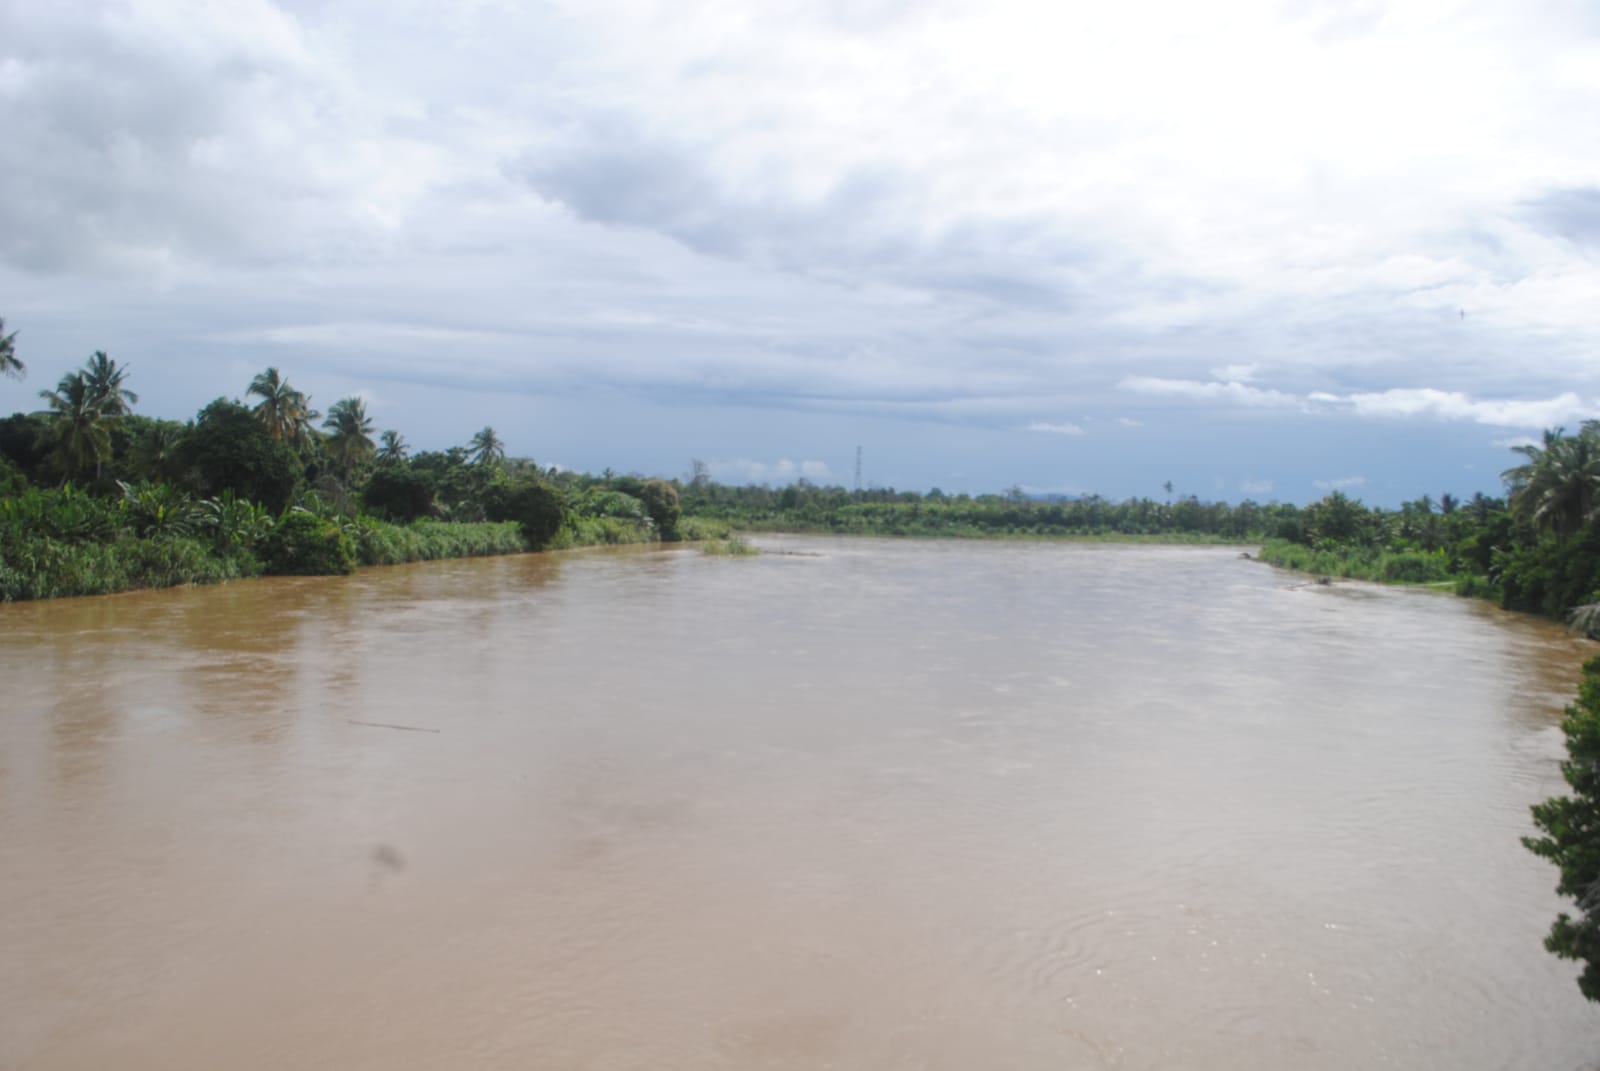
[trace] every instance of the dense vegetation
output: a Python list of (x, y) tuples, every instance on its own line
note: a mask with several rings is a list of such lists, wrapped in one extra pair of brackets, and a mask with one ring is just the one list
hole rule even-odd
[[(361, 398), (340, 399), (323, 418), (277, 369), (268, 368), (247, 386), (246, 401), (220, 397), (185, 423), (134, 414), (139, 398), (128, 386), (128, 370), (99, 351), (82, 368), (63, 377), (54, 389), (38, 392), (45, 408), (0, 419), (0, 601), (104, 593), (268, 574), (337, 575), (365, 565), (598, 544), (682, 539), (685, 534), (675, 483), (630, 476), (593, 477), (542, 469), (529, 459), (509, 458), (494, 428), (482, 428), (465, 447), (413, 454), (398, 431), (377, 432)], [(19, 380), (26, 370), (0, 320), (0, 373)]]
[(1587, 662), (1577, 702), (1568, 707), (1562, 726), (1569, 755), (1561, 770), (1573, 793), (1547, 800), (1533, 808), (1534, 821), (1544, 836), (1524, 838), (1526, 847), (1560, 867), (1559, 893), (1576, 901), (1579, 918), (1562, 913), (1553, 924), (1545, 945), (1553, 954), (1585, 964), (1578, 983), (1586, 998), (1600, 1002), (1600, 657)]
[(1099, 497), (1032, 499), (1017, 488), (991, 495), (948, 495), (936, 488), (926, 493), (877, 488), (854, 492), (838, 486), (818, 486), (803, 479), (779, 490), (764, 486), (733, 487), (710, 481), (702, 464), (695, 461), (693, 474), (681, 487), (683, 512), (691, 518), (752, 530), (895, 536), (980, 538), (1139, 537), (1190, 542), (1253, 542), (1298, 517), (1301, 511), (1293, 505), (1205, 502), (1191, 496), (1164, 503), (1141, 497), (1118, 503)]
[(1566, 619), (1593, 636), (1600, 636), (1600, 515), (1600, 422), (1588, 422), (1573, 436), (1560, 429), (1545, 432), (1541, 444), (1516, 447), (1523, 461), (1502, 474), (1509, 492), (1505, 499), (1477, 495), (1463, 503), (1446, 494), (1436, 502), (1424, 496), (1393, 511), (1369, 508), (1336, 492), (1302, 511), (1297, 523), (1283, 525), (1261, 550), (1263, 559), (1296, 570), (1374, 580), (1447, 583), (1461, 593), (1494, 598), (1502, 607)]
[[(44, 409), (0, 419), (0, 601), (103, 593), (269, 574), (335, 575), (368, 565), (583, 545), (719, 537), (706, 551), (729, 556), (754, 553), (734, 529), (910, 536), (1011, 538), (1086, 537), (1263, 543), (1262, 558), (1291, 569), (1381, 581), (1453, 584), (1460, 593), (1494, 597), (1507, 608), (1565, 617), (1592, 636), (1600, 636), (1600, 422), (1585, 423), (1576, 436), (1550, 430), (1541, 443), (1517, 448), (1524, 462), (1505, 472), (1508, 498), (1420, 498), (1393, 510), (1375, 509), (1336, 491), (1306, 507), (1178, 500), (1033, 499), (1020, 490), (978, 496), (819, 487), (804, 480), (782, 488), (718, 485), (699, 461), (684, 481), (562, 472), (509, 456), (495, 429), (485, 426), (463, 447), (413, 454), (397, 430), (377, 431), (360, 397), (340, 399), (323, 416), (273, 367), (252, 379), (244, 401), (219, 397), (186, 423), (139, 416), (126, 368), (97, 351), (82, 368), (39, 393)], [(1561, 867), (1560, 892), (1576, 901), (1581, 917), (1559, 916), (1546, 943), (1552, 953), (1586, 963), (1579, 985), (1588, 998), (1600, 1001), (1600, 659), (1595, 659), (1564, 722), (1569, 758), (1563, 770), (1573, 792), (1533, 808), (1540, 836), (1524, 843)], [(0, 376), (20, 379), (27, 371), (0, 319)]]

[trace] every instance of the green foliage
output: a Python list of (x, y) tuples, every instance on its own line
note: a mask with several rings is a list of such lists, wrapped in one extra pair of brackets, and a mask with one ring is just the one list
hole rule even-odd
[(585, 546), (624, 545), (655, 541), (654, 529), (648, 522), (618, 517), (600, 517), (569, 514), (562, 528), (547, 545), (545, 549), (568, 549)]
[[(1096, 496), (1073, 499), (1032, 500), (1024, 496), (920, 494), (884, 488), (854, 493), (842, 487), (823, 487), (802, 479), (784, 488), (723, 486), (705, 479), (691, 484), (684, 496), (685, 515), (680, 523), (680, 535), (697, 538), (681, 525), (715, 523), (750, 530), (827, 532), (849, 534), (955, 538), (1040, 539), (1044, 538), (1147, 537), (1179, 542), (1251, 542), (1289, 522), (1298, 523), (1301, 511), (1295, 506), (1203, 502), (1190, 495), (1171, 505), (1139, 498), (1117, 504)], [(623, 479), (614, 483), (626, 491)]]
[(1500, 599), (1500, 592), (1486, 575), (1470, 574), (1457, 578), (1455, 586), (1455, 594), (1464, 597), (1483, 598), (1496, 600)]
[(1576, 703), (1568, 707), (1562, 725), (1568, 757), (1561, 769), (1572, 794), (1547, 800), (1532, 807), (1533, 820), (1544, 836), (1523, 838), (1526, 848), (1556, 864), (1561, 872), (1556, 892), (1575, 901), (1579, 915), (1575, 918), (1564, 912), (1557, 917), (1545, 942), (1546, 949), (1560, 957), (1584, 963), (1578, 985), (1588, 1000), (1600, 1002), (1600, 657), (1587, 662)]
[(644, 503), (634, 496), (611, 489), (606, 485), (599, 485), (583, 494), (573, 508), (579, 512), (594, 517), (620, 518), (636, 522), (644, 528), (653, 530), (654, 524)]
[(1577, 436), (1567, 437), (1563, 429), (1545, 430), (1542, 446), (1525, 445), (1512, 448), (1528, 460), (1523, 464), (1501, 474), (1511, 488), (1510, 505), (1514, 517), (1541, 531), (1548, 531), (1563, 539), (1577, 532), (1595, 518), (1600, 496), (1600, 422), (1586, 421)]
[(144, 504), (101, 498), (69, 486), (47, 490), (32, 488), (0, 500), (0, 601), (109, 593), (137, 588), (211, 582), (259, 573), (260, 565), (243, 547), (221, 554), (198, 533), (191, 537), (182, 525), (153, 523), (144, 509), (150, 504), (172, 505), (174, 501), (155, 491)]
[(217, 552), (226, 556), (240, 551), (251, 552), (272, 533), (275, 523), (271, 513), (263, 506), (235, 496), (230, 489), (216, 498), (202, 501), (199, 505), (198, 527), (211, 537)]
[(124, 530), (126, 522), (123, 505), (93, 495), (67, 484), (55, 489), (28, 488), (20, 494), (0, 500), (0, 530), (9, 530), (18, 537), (37, 536), (65, 542), (110, 542)]
[(108, 410), (105, 398), (96, 393), (97, 387), (81, 372), (67, 374), (61, 379), (55, 391), (44, 390), (39, 392), (47, 407), (49, 422), (47, 435), (53, 449), (54, 458), (68, 475), (97, 475), (111, 451), (110, 427), (116, 416)]
[(345, 575), (356, 569), (356, 552), (351, 540), (338, 524), (297, 508), (285, 513), (262, 545), (262, 559), (269, 573), (280, 575)]
[(368, 509), (390, 520), (408, 523), (421, 517), (433, 515), (436, 510), (433, 495), (432, 483), (423, 473), (402, 464), (384, 464), (374, 471), (362, 493), (362, 500)]
[(480, 521), (486, 518), (484, 494), (495, 478), (495, 470), (491, 467), (469, 464), (465, 450), (454, 448), (441, 452), (425, 451), (414, 456), (406, 464), (407, 470), (426, 480), (440, 516), (453, 521)]
[(0, 420), (0, 455), (6, 458), (32, 482), (40, 484), (47, 482), (45, 471), (49, 452), (49, 417), (41, 413), (16, 413)]
[(680, 535), (684, 541), (700, 541), (726, 538), (734, 531), (731, 523), (727, 521), (694, 516), (684, 516), (680, 522)]
[(1434, 583), (1451, 579), (1449, 560), (1443, 551), (1387, 550), (1370, 546), (1346, 546), (1325, 542), (1314, 548), (1279, 540), (1270, 540), (1263, 544), (1259, 557), (1263, 561), (1285, 568), (1320, 576), (1335, 576), (1379, 582), (1410, 583)]
[(469, 444), (468, 451), (472, 463), (476, 465), (497, 466), (506, 460), (506, 446), (491, 426), (486, 426), (474, 435)]
[(354, 524), (354, 537), (358, 562), (363, 565), (389, 565), (415, 561), (520, 553), (527, 549), (520, 527), (516, 522), (443, 523), (425, 519), (405, 526), (386, 523), (369, 517), (361, 517)]
[(657, 479), (645, 480), (636, 497), (643, 502), (654, 524), (660, 539), (665, 542), (675, 542), (681, 539), (680, 527), (681, 505), (677, 489), (669, 482)]
[(405, 461), (408, 453), (409, 447), (404, 438), (397, 430), (389, 429), (384, 431), (380, 437), (377, 459), (381, 464), (393, 464)]
[(17, 332), (6, 333), (4, 320), (0, 317), (0, 376), (22, 379), (26, 371), (25, 365), (16, 355), (15, 340)]
[(320, 415), (310, 407), (310, 398), (291, 386), (275, 367), (270, 367), (253, 379), (247, 390), (247, 395), (263, 399), (251, 411), (275, 442), (298, 443), (305, 439), (309, 432), (311, 423)]
[(28, 485), (25, 475), (13, 462), (0, 452), (0, 498), (4, 498), (19, 495), (27, 489)]
[(1590, 525), (1566, 539), (1551, 532), (1514, 541), (1496, 551), (1490, 575), (1498, 579), (1504, 608), (1540, 613), (1553, 617), (1562, 617), (1575, 606), (1589, 601), (1593, 592), (1600, 588), (1600, 528)]
[(703, 543), (702, 552), (709, 556), (721, 556), (742, 557), (755, 556), (760, 553), (759, 549), (740, 536), (731, 535), (724, 539), (712, 540)]
[(542, 482), (531, 480), (516, 481), (496, 480), (484, 494), (484, 508), (489, 520), (496, 521), (515, 521), (521, 528), (523, 537), (532, 549), (542, 549), (551, 545), (561, 531), (567, 514), (564, 499), (559, 489)]
[(179, 441), (175, 453), (195, 492), (202, 497), (215, 497), (229, 491), (238, 497), (260, 503), (277, 514), (292, 502), (303, 478), (303, 465), (294, 448), (287, 442), (275, 441), (260, 421), (240, 403), (220, 398), (205, 407)]
[(108, 462), (107, 472), (114, 480), (133, 482), (158, 482), (178, 479), (183, 475), (177, 460), (177, 448), (186, 426), (178, 421), (156, 419), (140, 415), (129, 415), (117, 420), (111, 429), (111, 457)]
[(123, 495), (123, 514), (128, 525), (135, 534), (143, 538), (161, 535), (189, 535), (201, 519), (201, 511), (189, 496), (171, 484), (142, 484), (135, 486), (118, 481)]
[(682, 511), (677, 488), (668, 481), (656, 479), (645, 479), (634, 476), (623, 476), (608, 480), (605, 487), (612, 492), (618, 492), (639, 501), (643, 506), (659, 539), (666, 542), (679, 541), (682, 537), (679, 527)]
[(373, 437), (375, 426), (367, 415), (364, 400), (353, 396), (340, 400), (331, 406), (323, 426), (328, 433), (325, 443), (328, 454), (332, 460), (343, 484), (348, 485), (358, 467), (375, 455), (377, 447)]
[(105, 351), (95, 351), (86, 363), (82, 375), (89, 386), (94, 402), (107, 417), (116, 418), (128, 415), (132, 406), (138, 402), (138, 395), (124, 386), (129, 370), (116, 364)]
[(0, 529), (0, 601), (106, 594), (141, 588), (210, 583), (257, 574), (261, 567), (250, 556), (222, 557), (213, 556), (200, 541), (179, 537), (163, 537), (147, 540), (129, 538), (107, 543), (71, 543), (41, 536), (19, 540)]

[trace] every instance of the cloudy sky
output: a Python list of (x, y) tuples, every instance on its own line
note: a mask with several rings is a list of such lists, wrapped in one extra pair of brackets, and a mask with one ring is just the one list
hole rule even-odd
[(322, 406), (353, 393), (416, 447), (443, 448), (493, 424), (513, 453), (572, 468), (680, 475), (699, 457), (724, 481), (852, 483), (858, 445), (867, 483), (894, 487), (1158, 495), (1164, 481), (1203, 498), (1309, 501), (1337, 486), (1380, 505), (1439, 492), (1498, 491), (1510, 443), (1600, 414), (1600, 11), (1592, 1), (1043, 3), (1038, 0), (598, 0), (435, 3), (420, 0), (0, 3), (0, 309), (30, 376), (0, 382), (0, 411), (35, 408), (35, 394), (99, 348), (129, 366), (146, 414), (182, 418), (273, 364)]

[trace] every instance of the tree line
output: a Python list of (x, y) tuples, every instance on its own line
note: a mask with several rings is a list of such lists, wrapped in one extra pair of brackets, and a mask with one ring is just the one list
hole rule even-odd
[[(98, 350), (84, 364), (38, 395), (43, 407), (0, 419), (0, 601), (212, 581), (267, 573), (338, 574), (366, 564), (590, 544), (677, 540), (684, 532), (675, 483), (632, 476), (592, 477), (542, 468), (529, 458), (511, 458), (494, 427), (481, 428), (461, 447), (413, 453), (398, 430), (378, 431), (361, 397), (340, 398), (322, 415), (278, 368), (267, 368), (245, 385), (244, 400), (220, 396), (186, 422), (138, 415), (128, 368)], [(27, 370), (0, 320), (0, 372), (20, 380)]]
[[(1287, 567), (1376, 580), (1450, 583), (1462, 594), (1492, 597), (1505, 607), (1565, 618), (1592, 636), (1600, 636), (1600, 421), (1546, 432), (1540, 442), (1514, 448), (1522, 461), (1503, 473), (1507, 496), (1421, 497), (1392, 510), (1369, 507), (1337, 490), (1309, 505), (1206, 502), (1195, 496), (1113, 502), (1097, 496), (1033, 499), (1016, 487), (992, 496), (819, 486), (803, 479), (782, 488), (720, 485), (697, 460), (682, 480), (562, 472), (509, 456), (495, 428), (483, 427), (463, 446), (413, 453), (398, 430), (377, 431), (360, 397), (339, 399), (324, 416), (274, 367), (247, 384), (244, 401), (219, 397), (186, 423), (138, 416), (126, 369), (99, 350), (40, 397), (45, 408), (0, 419), (0, 601), (210, 581), (267, 573), (340, 573), (368, 564), (590, 544), (698, 538), (736, 528), (877, 535), (1012, 538), (1111, 536), (1263, 543), (1262, 558)], [(1561, 914), (1545, 942), (1549, 951), (1584, 964), (1579, 984), (1586, 997), (1600, 1001), (1600, 664), (1589, 661), (1579, 696), (1563, 722), (1569, 756), (1562, 770), (1573, 792), (1533, 808), (1538, 834), (1523, 843), (1561, 868), (1559, 892), (1575, 901), (1578, 915)], [(26, 369), (0, 319), (0, 375), (21, 379)]]

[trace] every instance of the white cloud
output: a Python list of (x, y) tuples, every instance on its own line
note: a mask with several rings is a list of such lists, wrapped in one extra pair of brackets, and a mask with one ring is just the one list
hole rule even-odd
[(1364, 486), (1367, 482), (1365, 476), (1348, 476), (1339, 478), (1318, 480), (1311, 481), (1313, 486), (1323, 491), (1345, 490)]
[(732, 484), (773, 484), (786, 485), (802, 478), (815, 483), (824, 483), (834, 479), (826, 462), (815, 460), (794, 461), (789, 459), (766, 462), (740, 458), (736, 460), (707, 462), (707, 466), (713, 477), (720, 482)]
[(1501, 427), (1551, 427), (1600, 413), (1600, 401), (1586, 401), (1572, 391), (1541, 399), (1477, 399), (1461, 392), (1424, 388), (1393, 388), (1386, 390), (1339, 394), (1316, 390), (1302, 396), (1287, 392), (1251, 386), (1241, 383), (1131, 376), (1117, 384), (1121, 389), (1150, 395), (1180, 397), (1196, 401), (1256, 408), (1275, 407), (1345, 411), (1361, 417), (1406, 419), (1419, 418), (1446, 421), (1467, 421)]
[(1248, 496), (1269, 495), (1275, 490), (1275, 482), (1269, 479), (1265, 480), (1247, 480), (1241, 481), (1239, 488), (1242, 493)]
[[(445, 389), (407, 411), (397, 381), (522, 399), (592, 390), (693, 399), (728, 442), (766, 458), (828, 449), (837, 420), (1015, 429), (1040, 411), (1075, 415), (1033, 430), (1068, 435), (1143, 399), (1411, 421), (1463, 421), (1526, 430), (1594, 416), (1600, 383), (1597, 150), (1574, 134), (1600, 109), (1595, 20), (1580, 4), (1391, 3), (1347, 13), (1319, 4), (1046, 6), (1027, 0), (831, 3), (634, 0), (621, 18), (612, 5), (311, 3), (84, 0), (65, 5), (0, 4), (0, 309), (39, 376), (99, 346), (133, 357), (152, 413), (189, 415), (158, 400), (243, 388), (202, 374), (274, 364), (318, 394), (382, 389), (386, 423), (480, 425)], [(745, 405), (810, 421), (811, 434), (757, 444), (724, 413)], [(640, 435), (666, 453), (688, 453), (680, 439)], [(928, 478), (965, 462), (927, 455)], [(604, 446), (601, 408), (583, 426)], [(1158, 428), (1185, 431), (1171, 404)]]
[(1081, 426), (1071, 423), (1054, 423), (1038, 421), (1029, 424), (1027, 430), (1034, 432), (1052, 434), (1072, 436), (1080, 436), (1085, 434), (1085, 430)]
[(1215, 379), (1227, 382), (1249, 383), (1257, 378), (1260, 366), (1256, 364), (1237, 364), (1211, 369), (1210, 373)]
[(1318, 392), (1309, 396), (1311, 401), (1349, 408), (1361, 416), (1410, 418), (1425, 417), (1449, 421), (1471, 421), (1481, 424), (1509, 427), (1548, 427), (1600, 412), (1600, 407), (1594, 401), (1586, 402), (1571, 391), (1547, 399), (1475, 399), (1461, 392), (1422, 388), (1394, 388), (1383, 391), (1336, 395)]
[(1237, 382), (1202, 381), (1144, 376), (1129, 376), (1122, 379), (1118, 385), (1121, 389), (1149, 395), (1179, 397), (1199, 401), (1225, 403), (1249, 407), (1298, 407), (1304, 404), (1301, 398), (1285, 392), (1260, 388)]

